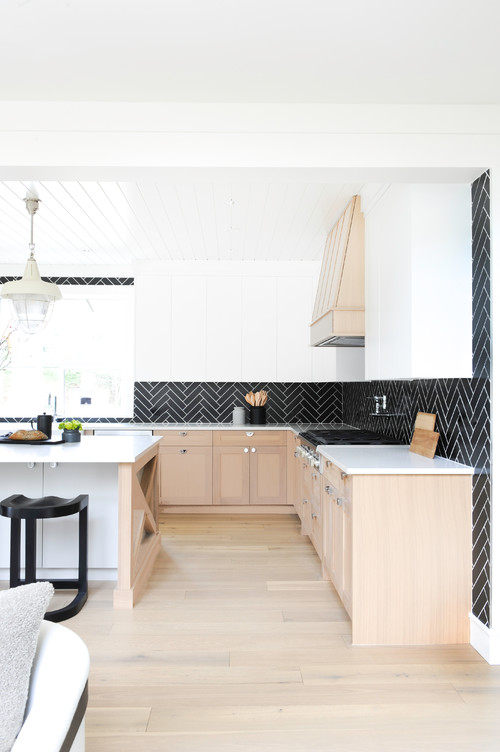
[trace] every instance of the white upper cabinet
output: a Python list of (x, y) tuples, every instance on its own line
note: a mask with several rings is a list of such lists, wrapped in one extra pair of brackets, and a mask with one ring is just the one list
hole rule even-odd
[(363, 379), (362, 349), (311, 348), (309, 344), (309, 324), (319, 271), (320, 262), (193, 262), (162, 262), (140, 265), (135, 273), (136, 357), (135, 380), (154, 381), (234, 381), (327, 382)]
[(393, 185), (380, 191), (376, 197), (364, 195), (362, 207), (365, 215), (366, 310), (365, 379), (432, 378), (470, 377), (472, 373), (472, 289), (471, 202), (470, 185)]

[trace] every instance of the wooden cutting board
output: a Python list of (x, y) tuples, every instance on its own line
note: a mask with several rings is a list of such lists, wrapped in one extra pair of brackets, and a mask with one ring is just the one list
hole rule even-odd
[(438, 440), (440, 434), (434, 431), (416, 427), (414, 431), (409, 450), (412, 452), (432, 459), (434, 457)]
[(435, 427), (436, 418), (436, 414), (433, 414), (421, 412), (417, 412), (417, 415), (414, 428), (422, 429), (427, 430), (433, 432)]

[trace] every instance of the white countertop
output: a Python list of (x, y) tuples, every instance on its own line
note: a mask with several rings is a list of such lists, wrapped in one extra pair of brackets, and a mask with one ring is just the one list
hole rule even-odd
[(0, 463), (49, 463), (53, 462), (62, 463), (133, 463), (145, 452), (160, 441), (162, 437), (142, 436), (82, 436), (80, 442), (70, 443), (31, 445), (13, 441), (12, 444), (0, 443)]
[(349, 475), (364, 474), (414, 474), (459, 474), (470, 475), (474, 473), (474, 468), (449, 460), (439, 457), (432, 459), (427, 458), (409, 451), (409, 445), (367, 446), (333, 446), (323, 445), (318, 448), (318, 453), (326, 459), (331, 461), (343, 471)]

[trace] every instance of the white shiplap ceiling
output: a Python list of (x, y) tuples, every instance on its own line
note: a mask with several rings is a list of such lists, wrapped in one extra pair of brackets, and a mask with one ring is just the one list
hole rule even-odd
[(23, 264), (29, 253), (30, 219), (23, 200), (30, 192), (42, 200), (34, 220), (35, 255), (40, 264), (127, 264), (147, 260), (313, 260), (321, 258), (327, 234), (353, 195), (361, 191), (361, 183), (251, 182), (218, 183), (212, 182), (48, 182), (30, 183), (16, 182), (0, 182), (0, 259), (3, 264)]

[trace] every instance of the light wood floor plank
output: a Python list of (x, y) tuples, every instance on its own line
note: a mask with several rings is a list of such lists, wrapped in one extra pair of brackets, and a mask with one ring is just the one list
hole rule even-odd
[(380, 752), (497, 752), (500, 735), (500, 667), (489, 667), (469, 645), (406, 647), (352, 647), (350, 621), (332, 585), (322, 579), (321, 565), (308, 539), (301, 535), (298, 519), (291, 515), (176, 515), (161, 518), (162, 550), (147, 592), (132, 612), (112, 609), (112, 583), (92, 583), (88, 604), (76, 617), (65, 623), (83, 636), (92, 654), (86, 752)]

